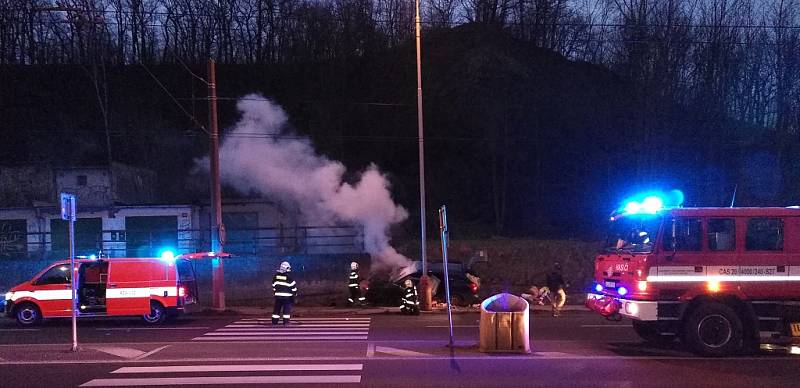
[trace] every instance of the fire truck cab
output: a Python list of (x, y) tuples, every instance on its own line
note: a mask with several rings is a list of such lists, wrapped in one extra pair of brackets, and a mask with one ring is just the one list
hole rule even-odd
[(588, 294), (587, 307), (607, 317), (620, 315), (632, 319), (634, 329), (645, 341), (664, 342), (680, 340), (697, 352), (706, 355), (729, 355), (745, 350), (755, 350), (763, 343), (791, 343), (800, 333), (800, 208), (663, 208), (658, 201), (650, 201), (657, 206), (643, 206), (645, 202), (612, 215), (609, 238), (603, 251), (595, 259), (594, 291)]
[[(141, 258), (79, 259), (75, 261), (75, 272), (77, 276), (77, 317), (114, 316), (142, 316), (146, 323), (158, 324), (197, 305), (198, 289), (192, 263), (184, 258), (165, 257), (161, 258)], [(5, 295), (5, 313), (22, 325), (33, 325), (45, 318), (72, 317), (72, 297), (70, 261), (66, 260), (53, 263), (28, 281), (14, 287)]]

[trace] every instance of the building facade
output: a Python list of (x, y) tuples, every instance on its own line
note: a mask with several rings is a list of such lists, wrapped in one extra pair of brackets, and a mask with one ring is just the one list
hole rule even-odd
[[(69, 192), (77, 196), (77, 220), (75, 226), (75, 246), (77, 255), (103, 254), (112, 257), (155, 257), (165, 250), (182, 253), (210, 250), (210, 210), (208, 204), (159, 204), (154, 188), (156, 174), (147, 170), (115, 163), (108, 167), (50, 168), (44, 165), (0, 168), (0, 196), (0, 258), (42, 257), (67, 257), (69, 245), (68, 223), (60, 218), (60, 210), (57, 206), (59, 192)], [(226, 252), (243, 255), (323, 254), (359, 254), (364, 252), (362, 228), (350, 225), (298, 225), (298, 217), (274, 203), (260, 199), (224, 200), (222, 208)]]

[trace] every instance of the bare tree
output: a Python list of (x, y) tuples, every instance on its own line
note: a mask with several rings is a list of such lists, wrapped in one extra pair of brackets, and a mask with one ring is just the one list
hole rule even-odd
[(462, 0), (462, 9), (464, 13), (464, 18), (470, 22), (482, 23), (499, 27), (505, 27), (509, 21), (509, 17), (513, 9), (514, 5), (511, 0)]
[(425, 0), (424, 4), (425, 6), (421, 12), (433, 28), (443, 28), (452, 27), (456, 21), (456, 10), (458, 6), (457, 0)]

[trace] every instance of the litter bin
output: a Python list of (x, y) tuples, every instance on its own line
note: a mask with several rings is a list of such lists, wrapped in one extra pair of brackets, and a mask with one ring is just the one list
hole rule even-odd
[(488, 298), (481, 303), (480, 332), (479, 351), (484, 352), (509, 352), (530, 353), (529, 326), (529, 303), (521, 297), (506, 293), (501, 293)]

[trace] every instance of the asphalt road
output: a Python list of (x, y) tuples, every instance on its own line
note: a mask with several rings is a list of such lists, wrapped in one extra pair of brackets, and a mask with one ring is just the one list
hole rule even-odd
[(531, 315), (531, 354), (486, 354), (478, 351), (478, 313), (454, 314), (455, 347), (448, 347), (447, 315), (439, 313), (410, 317), (397, 314), (305, 316), (288, 326), (271, 327), (267, 316), (193, 316), (162, 327), (149, 327), (135, 319), (92, 320), (79, 322), (80, 352), (70, 352), (71, 328), (69, 320), (47, 322), (38, 328), (22, 329), (9, 320), (0, 320), (0, 387), (157, 386), (289, 386), (454, 387), (533, 387), (718, 386), (796, 386), (800, 373), (800, 356), (790, 355), (784, 350), (720, 359), (698, 357), (675, 345), (660, 347), (642, 343), (626, 322), (610, 322), (589, 313), (570, 311), (557, 318), (538, 312)]

